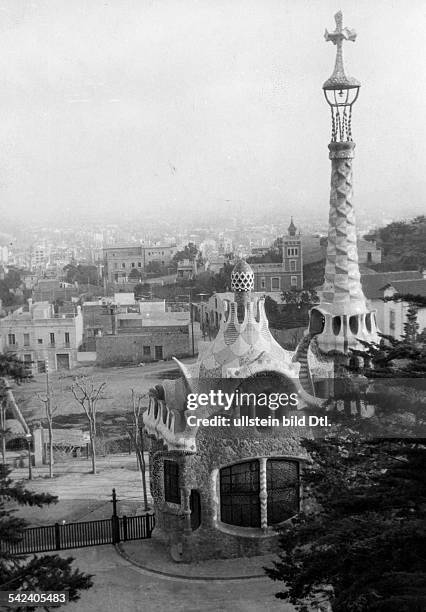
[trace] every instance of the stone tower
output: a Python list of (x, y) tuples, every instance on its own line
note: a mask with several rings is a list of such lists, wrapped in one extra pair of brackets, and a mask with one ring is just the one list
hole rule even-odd
[(331, 163), (331, 184), (329, 218), (328, 241), (325, 271), (325, 279), (320, 295), (320, 304), (311, 310), (309, 331), (316, 336), (318, 347), (322, 353), (336, 352), (343, 355), (348, 355), (351, 348), (362, 348), (358, 340), (377, 341), (375, 314), (368, 307), (361, 285), (358, 261), (355, 216), (353, 204), (353, 178), (352, 167), (355, 145), (352, 136), (352, 110), (359, 93), (360, 83), (355, 79), (346, 75), (343, 64), (343, 41), (355, 41), (356, 32), (343, 26), (342, 12), (335, 14), (336, 28), (331, 34), (326, 30), (325, 37), (326, 41), (332, 41), (337, 48), (336, 60), (333, 73), (323, 86), (324, 93), (331, 110), (331, 120), (332, 126), (331, 141), (328, 146)]
[(289, 226), (287, 235), (283, 237), (283, 252), (282, 254), (284, 269), (290, 276), (289, 281), (285, 289), (303, 289), (303, 263), (301, 237), (293, 221), (293, 217), (291, 217), (291, 221)]

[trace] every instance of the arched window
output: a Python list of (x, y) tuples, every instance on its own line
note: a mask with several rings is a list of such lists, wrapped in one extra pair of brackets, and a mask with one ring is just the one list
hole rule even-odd
[[(294, 516), (299, 510), (299, 465), (298, 461), (280, 458), (266, 459), (262, 458), (231, 465), (220, 470), (220, 515), (222, 523), (245, 527), (256, 527), (276, 525)], [(261, 507), (260, 499), (266, 495), (267, 503), (265, 512)]]
[(349, 322), (349, 326), (351, 331), (355, 336), (358, 332), (359, 323), (358, 320), (358, 316), (356, 315), (354, 315), (350, 317)]
[(371, 319), (371, 313), (367, 313), (365, 319), (366, 328), (368, 332), (371, 332), (372, 328)]
[(337, 317), (333, 317), (332, 322), (332, 327), (334, 335), (338, 336), (341, 330), (342, 321), (340, 316), (335, 316)]
[(197, 530), (201, 523), (201, 504), (200, 495), (198, 491), (194, 489), (191, 490), (190, 499), (191, 521), (191, 527), (192, 531)]
[(322, 312), (315, 308), (313, 308), (310, 313), (309, 332), (315, 334), (319, 334), (323, 332), (325, 325), (325, 318)]
[(299, 510), (299, 465), (297, 461), (284, 460), (279, 458), (275, 459), (268, 459), (266, 466), (267, 478), (267, 511), (268, 525), (275, 525), (295, 515)]
[(259, 468), (259, 460), (254, 460), (229, 466), (220, 470), (220, 484), (221, 518), (222, 522), (234, 525), (248, 527), (260, 527)]

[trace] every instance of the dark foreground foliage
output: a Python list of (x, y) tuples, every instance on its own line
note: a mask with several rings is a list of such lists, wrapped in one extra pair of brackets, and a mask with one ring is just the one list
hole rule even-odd
[(282, 531), (281, 540), (282, 551), (274, 567), (266, 569), (268, 576), (287, 585), (275, 596), (290, 600), (300, 611), (307, 612), (313, 609), (328, 610), (330, 602), (333, 612), (418, 612), (426, 610), (426, 446), (423, 441), (409, 439), (399, 440), (360, 440), (357, 434), (304, 443), (313, 461), (304, 476), (304, 486), (315, 499), (316, 508), (309, 514), (302, 514)]
[(268, 577), (285, 584), (276, 597), (289, 600), (302, 612), (323, 611), (344, 612), (423, 612), (426, 608), (426, 476), (425, 397), (426, 353), (423, 338), (418, 332), (415, 306), (405, 324), (403, 337), (397, 340), (383, 335), (379, 344), (362, 342), (363, 351), (353, 351), (356, 365), (348, 367), (352, 382), (341, 404), (353, 406), (361, 400), (374, 409), (374, 416), (368, 419), (356, 417), (344, 410), (333, 418), (336, 424), (334, 434), (324, 439), (307, 440), (303, 443), (311, 459), (302, 476), (304, 495), (308, 502), (304, 512), (281, 531), (281, 554), (272, 568), (265, 568)]
[[(73, 557), (65, 558), (55, 554), (38, 556), (33, 554), (29, 560), (29, 555), (23, 557), (7, 553), (8, 543), (15, 543), (21, 539), (23, 531), (27, 526), (26, 521), (17, 517), (11, 505), (25, 505), (42, 507), (44, 505), (56, 502), (57, 498), (48, 494), (38, 494), (28, 490), (20, 483), (16, 483), (9, 477), (10, 469), (0, 464), (0, 590), (49, 592), (50, 591), (68, 591), (70, 601), (78, 601), (80, 591), (92, 587), (92, 576), (81, 572), (73, 566)], [(37, 609), (31, 606), (27, 606), (13, 609), (31, 611)]]

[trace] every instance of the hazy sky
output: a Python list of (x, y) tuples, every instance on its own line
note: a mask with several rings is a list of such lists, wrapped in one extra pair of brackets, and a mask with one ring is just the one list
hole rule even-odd
[(330, 116), (320, 86), (332, 73), (336, 48), (323, 40), (324, 28), (334, 29), (334, 13), (341, 7), (345, 25), (357, 29), (357, 42), (344, 44), (347, 72), (362, 81), (360, 96), (354, 109), (353, 130), (357, 145), (355, 165), (356, 201), (358, 212), (376, 207), (396, 214), (426, 209), (426, 2), (422, 0), (350, 0), (338, 2), (327, 0), (0, 0), (0, 209), (26, 219), (55, 210), (133, 212), (143, 215), (145, 211), (171, 212), (222, 209), (226, 200), (245, 210), (281, 208), (283, 216), (321, 208), (326, 219), (328, 209)]

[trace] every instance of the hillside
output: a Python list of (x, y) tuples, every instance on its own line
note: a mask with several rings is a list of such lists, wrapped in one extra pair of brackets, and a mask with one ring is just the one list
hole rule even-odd
[(370, 266), (377, 271), (388, 271), (411, 270), (421, 268), (426, 268), (426, 216), (422, 215), (411, 220), (394, 222), (367, 235), (365, 238), (371, 240), (377, 240), (377, 246), (382, 247), (382, 263), (377, 265)]

